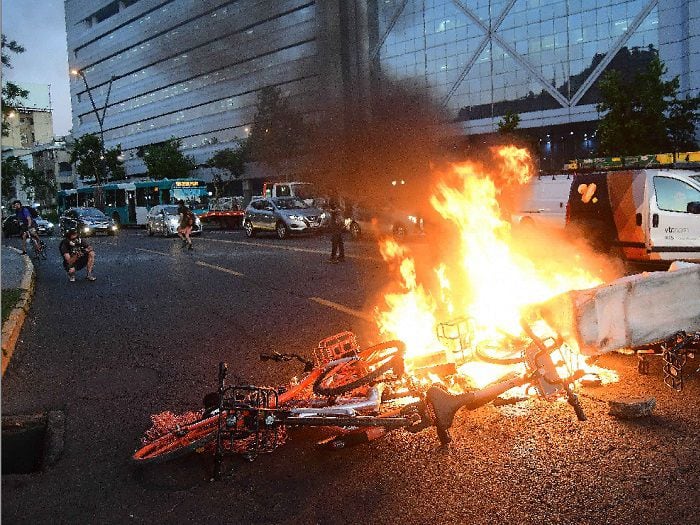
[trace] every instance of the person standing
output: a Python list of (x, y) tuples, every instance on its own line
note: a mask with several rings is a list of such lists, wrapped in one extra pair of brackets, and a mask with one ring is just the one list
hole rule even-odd
[(343, 211), (340, 205), (340, 200), (336, 195), (330, 199), (329, 205), (330, 209), (330, 229), (332, 249), (329, 261), (330, 263), (344, 262), (344, 245), (342, 235), (344, 228), (344, 216)]
[(66, 231), (64, 237), (59, 246), (59, 250), (63, 258), (63, 265), (68, 275), (70, 282), (76, 282), (76, 272), (87, 267), (87, 273), (86, 280), (95, 282), (96, 278), (93, 274), (95, 255), (93, 248), (81, 238), (78, 237), (78, 233), (76, 229), (71, 228)]
[(180, 221), (177, 232), (179, 237), (183, 240), (183, 247), (187, 246), (189, 250), (193, 250), (192, 242), (190, 237), (193, 224), (194, 226), (194, 214), (185, 204), (184, 200), (180, 200), (179, 203), (178, 212), (180, 216)]
[(27, 239), (29, 238), (35, 245), (38, 251), (39, 247), (39, 241), (31, 211), (27, 207), (23, 206), (20, 200), (13, 201), (13, 206), (20, 230), (20, 234), (22, 241), (22, 254), (26, 255)]

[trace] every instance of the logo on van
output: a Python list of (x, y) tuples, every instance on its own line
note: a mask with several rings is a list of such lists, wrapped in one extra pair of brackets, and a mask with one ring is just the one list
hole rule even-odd
[(665, 229), (665, 233), (667, 233), (672, 234), (670, 233), (679, 234), (688, 233), (690, 228), (686, 227), (680, 227), (682, 228), (676, 227), (666, 227)]
[(597, 187), (595, 183), (587, 184), (580, 184), (577, 189), (578, 192), (581, 196), (581, 201), (586, 204), (590, 202), (594, 203), (594, 204), (598, 202), (598, 198), (594, 196), (596, 191)]

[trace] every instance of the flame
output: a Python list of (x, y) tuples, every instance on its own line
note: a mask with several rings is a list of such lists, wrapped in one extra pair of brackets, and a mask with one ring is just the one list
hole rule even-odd
[[(381, 256), (396, 270), (398, 280), (375, 309), (375, 318), (382, 336), (403, 340), (407, 346), (406, 357), (410, 368), (411, 358), (448, 349), (437, 335), (436, 328), (440, 323), (460, 316), (469, 320), (469, 337), (459, 341), (474, 347), (485, 342), (495, 345), (522, 334), (520, 322), (527, 307), (569, 290), (590, 288), (603, 282), (593, 271), (586, 269), (584, 259), (572, 259), (572, 251), (562, 250), (567, 257), (558, 257), (552, 248), (557, 239), (550, 239), (540, 253), (533, 255), (532, 247), (515, 238), (499, 204), (504, 190), (524, 184), (532, 177), (532, 168), (528, 152), (513, 145), (492, 149), (497, 162), (489, 169), (471, 162), (453, 164), (447, 173), (437, 173), (438, 180), (430, 198), (430, 203), (444, 220), (457, 228), (457, 244), (446, 260), (430, 261), (435, 266), (428, 272), (416, 272), (416, 261), (408, 248), (391, 239), (380, 241)], [(504, 375), (504, 367), (473, 360), (460, 365), (458, 372), (479, 388)], [(433, 275), (433, 282), (421, 281), (418, 275)]]

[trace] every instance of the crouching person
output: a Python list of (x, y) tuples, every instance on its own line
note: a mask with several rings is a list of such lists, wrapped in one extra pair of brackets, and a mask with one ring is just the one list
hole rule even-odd
[(65, 233), (64, 238), (59, 245), (59, 249), (63, 259), (63, 265), (68, 274), (69, 282), (75, 282), (76, 278), (76, 272), (84, 268), (87, 268), (86, 280), (95, 282), (96, 278), (93, 273), (95, 254), (93, 248), (82, 239), (78, 237), (78, 233), (76, 229), (68, 229)]

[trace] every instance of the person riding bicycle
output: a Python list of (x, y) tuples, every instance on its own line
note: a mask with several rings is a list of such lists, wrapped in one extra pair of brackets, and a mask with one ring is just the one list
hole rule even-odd
[(41, 243), (36, 230), (36, 224), (28, 207), (23, 206), (20, 200), (13, 201), (13, 205), (20, 230), (20, 234), (22, 241), (22, 255), (26, 254), (26, 243), (28, 238), (30, 238), (38, 252), (40, 249)]
[(72, 228), (66, 231), (64, 237), (59, 246), (59, 250), (63, 258), (63, 265), (68, 275), (70, 282), (75, 282), (76, 278), (75, 276), (77, 271), (87, 267), (87, 273), (86, 280), (95, 282), (96, 278), (92, 273), (94, 265), (95, 254), (93, 248), (81, 238), (79, 238), (77, 230)]

